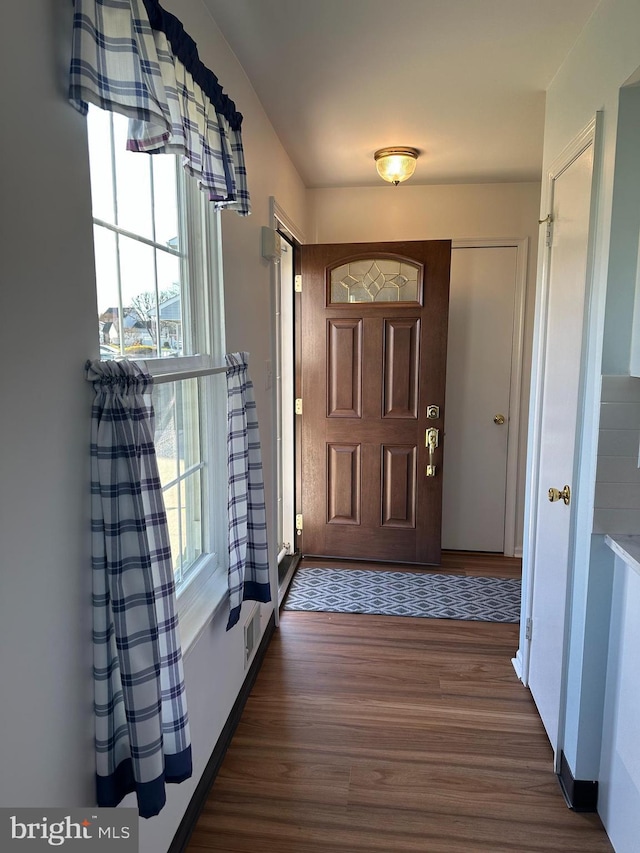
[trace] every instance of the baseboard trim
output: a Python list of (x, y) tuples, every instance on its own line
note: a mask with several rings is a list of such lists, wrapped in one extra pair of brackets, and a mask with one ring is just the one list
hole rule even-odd
[(171, 843), (167, 853), (184, 853), (201, 812), (205, 804), (241, 716), (245, 705), (261, 666), (269, 644), (275, 630), (275, 611), (270, 618), (260, 643), (236, 700), (218, 739), (203, 773)]
[(557, 775), (562, 792), (569, 808), (577, 812), (597, 812), (598, 786), (598, 781), (579, 780), (575, 779), (563, 752), (560, 752), (560, 771)]
[(288, 589), (302, 556), (298, 551), (291, 557), (286, 574), (281, 583), (279, 583), (278, 598), (278, 605), (281, 606), (288, 591)]
[(523, 674), (522, 661), (521, 656), (519, 648), (514, 658), (511, 659), (512, 665), (518, 678), (522, 682), (523, 680)]

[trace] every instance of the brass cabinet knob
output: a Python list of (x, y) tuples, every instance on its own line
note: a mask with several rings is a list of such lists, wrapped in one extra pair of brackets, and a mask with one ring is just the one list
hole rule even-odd
[(505, 417), (504, 415), (499, 413), (494, 416), (493, 420), (496, 425), (503, 425), (505, 422)]
[(565, 485), (562, 490), (555, 488), (549, 488), (548, 493), (548, 498), (550, 502), (554, 502), (562, 500), (566, 506), (570, 504), (571, 492), (569, 485)]

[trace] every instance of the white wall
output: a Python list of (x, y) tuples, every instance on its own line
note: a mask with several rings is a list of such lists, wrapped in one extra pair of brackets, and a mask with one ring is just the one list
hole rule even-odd
[(583, 451), (578, 477), (581, 487), (576, 503), (577, 531), (568, 630), (570, 636), (567, 681), (567, 703), (564, 750), (574, 776), (581, 779), (596, 779), (599, 771), (600, 737), (606, 664), (601, 653), (607, 642), (610, 606), (611, 560), (605, 553), (600, 536), (591, 537), (600, 403), (601, 376), (603, 360), (608, 373), (627, 372), (620, 365), (627, 364), (630, 336), (628, 286), (616, 275), (608, 275), (615, 258), (610, 253), (619, 90), (640, 65), (640, 4), (635, 0), (602, 0), (547, 92), (544, 156), (544, 170), (586, 125), (598, 110), (602, 110), (602, 136), (596, 151), (596, 173), (598, 177), (593, 267), (594, 278), (587, 337), (588, 354), (584, 366), (586, 381), (583, 421)]
[(453, 185), (383, 185), (371, 188), (317, 189), (309, 191), (312, 242), (364, 242), (368, 241), (481, 238), (529, 238), (521, 411), (522, 436), (520, 441), (515, 548), (522, 549), (526, 443), (526, 431), (534, 302), (535, 268), (539, 227), (540, 183), (533, 183)]
[(0, 805), (90, 804), (93, 781), (89, 518), (89, 409), (92, 395), (83, 373), (84, 360), (97, 352), (95, 278), (93, 263), (88, 158), (83, 120), (61, 96), (63, 58), (57, 40), (70, 23), (71, 4), (40, 1), (8, 6), (2, 32), (2, 115), (11, 117), (12, 134), (2, 134), (0, 217), (3, 316), (2, 347), (7, 358), (0, 377), (1, 434), (0, 521), (1, 560), (0, 629), (3, 734), (0, 740)]
[[(65, 100), (72, 4), (67, 0), (31, 0), (6, 6), (1, 30), (3, 75), (2, 110), (12, 131), (2, 134), (1, 182), (2, 346), (6, 359), (0, 382), (1, 494), (0, 535), (1, 550), (0, 635), (2, 692), (0, 754), (0, 806), (80, 806), (94, 803), (89, 527), (89, 439), (91, 390), (84, 378), (84, 360), (97, 356), (95, 279), (93, 259), (89, 173), (85, 121)], [(210, 65), (245, 116), (244, 137), (254, 213), (247, 220), (225, 212), (223, 224), (228, 349), (250, 350), (263, 445), (269, 520), (273, 527), (273, 406), (264, 382), (264, 363), (272, 354), (270, 267), (260, 258), (260, 226), (269, 223), (269, 196), (274, 194), (293, 220), (305, 229), (305, 189), (283, 150), (243, 72), (200, 0), (173, 0), (165, 6), (178, 14), (198, 43), (202, 59)], [(242, 623), (227, 635), (223, 613), (204, 632), (186, 656), (185, 671), (196, 773), (186, 784), (168, 787), (168, 804), (160, 815), (142, 823), (141, 853), (166, 851), (244, 678)], [(263, 629), (273, 607), (262, 606)]]

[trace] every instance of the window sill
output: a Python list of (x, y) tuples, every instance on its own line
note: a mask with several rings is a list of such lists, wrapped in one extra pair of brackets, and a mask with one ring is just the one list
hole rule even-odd
[(213, 566), (208, 572), (206, 567), (189, 583), (178, 594), (178, 614), (182, 653), (184, 658), (195, 644), (206, 627), (212, 620), (228, 599), (228, 587), (226, 570), (217, 566)]

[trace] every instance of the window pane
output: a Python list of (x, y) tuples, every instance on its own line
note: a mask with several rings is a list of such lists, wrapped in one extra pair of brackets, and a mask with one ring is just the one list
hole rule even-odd
[(97, 292), (100, 350), (101, 358), (106, 359), (111, 358), (118, 354), (120, 350), (119, 307), (117, 261), (117, 239), (114, 233), (103, 227), (94, 225), (94, 243)]
[(176, 381), (154, 385), (153, 400), (156, 418), (155, 423), (155, 442), (161, 481), (165, 485), (201, 463), (200, 440), (198, 379)]
[(155, 269), (155, 251), (152, 247), (121, 235), (119, 239), (124, 337), (124, 353), (131, 358), (148, 358), (157, 357), (157, 325)]
[(182, 579), (182, 565), (180, 557), (182, 544), (181, 525), (180, 492), (178, 485), (172, 487), (164, 491), (164, 500), (167, 518), (171, 552), (175, 583), (179, 583)]
[(117, 198), (118, 203), (117, 218), (117, 226), (152, 240), (153, 234), (151, 196), (151, 155), (137, 152), (127, 152), (126, 147), (128, 120), (122, 116), (114, 115), (114, 139), (116, 170)]
[(156, 454), (161, 482), (164, 485), (176, 479), (179, 474), (178, 459), (178, 427), (176, 419), (176, 403), (175, 396), (178, 383), (167, 383), (154, 386), (153, 395), (153, 401), (155, 413), (155, 438)]
[(156, 416), (155, 429), (156, 453), (160, 478), (164, 488), (164, 496), (168, 522), (174, 572), (178, 582), (203, 552), (200, 435), (198, 405), (198, 380), (191, 379), (177, 382), (159, 384), (154, 387), (153, 399)]
[(112, 169), (111, 146), (110, 113), (93, 106), (89, 110), (87, 122), (89, 145), (91, 188), (93, 217), (115, 224), (115, 217), (113, 193), (113, 174)]
[(380, 258), (354, 261), (331, 270), (331, 303), (412, 302), (418, 302), (420, 293), (419, 282), (420, 268), (416, 265), (391, 258)]
[[(160, 355), (165, 356), (174, 356), (183, 354), (182, 316), (180, 270), (180, 258), (160, 250), (156, 250), (156, 255), (159, 297), (160, 347)], [(156, 340), (158, 335), (153, 335)]]
[(201, 472), (197, 470), (182, 481), (180, 485), (181, 493), (180, 497), (181, 507), (181, 528), (183, 540), (182, 545), (182, 569), (183, 573), (187, 572), (203, 551), (202, 534)]
[(171, 383), (176, 385), (176, 418), (178, 429), (178, 460), (179, 470), (181, 474), (201, 462), (200, 443), (200, 431), (198, 413), (198, 384), (196, 378), (176, 383)]
[(176, 168), (178, 167), (177, 158), (173, 155), (153, 155), (151, 161), (153, 170), (154, 196), (155, 241), (163, 245), (168, 245), (179, 251), (178, 205)]

